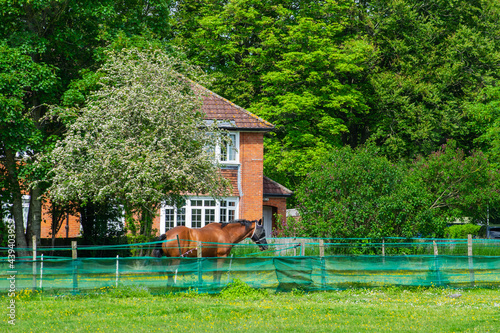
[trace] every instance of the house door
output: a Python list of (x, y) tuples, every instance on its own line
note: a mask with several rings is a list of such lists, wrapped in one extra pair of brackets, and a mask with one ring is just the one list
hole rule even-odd
[(264, 226), (266, 237), (272, 237), (272, 223), (273, 211), (273, 207), (269, 206), (263, 206), (263, 218)]

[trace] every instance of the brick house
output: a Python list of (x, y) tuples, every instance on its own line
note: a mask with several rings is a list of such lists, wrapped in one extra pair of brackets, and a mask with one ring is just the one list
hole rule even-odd
[(233, 219), (243, 218), (251, 220), (263, 218), (266, 234), (271, 236), (273, 225), (277, 225), (275, 219), (278, 214), (286, 220), (286, 198), (292, 195), (291, 191), (263, 175), (263, 143), (264, 133), (274, 130), (274, 125), (262, 119), (218, 95), (207, 90), (203, 95), (203, 102), (202, 109), (206, 116), (206, 121), (217, 120), (221, 127), (228, 131), (234, 146), (220, 147), (215, 148), (220, 152), (220, 161), (223, 176), (230, 180), (233, 189), (231, 196), (218, 200), (205, 196), (188, 196), (185, 207), (176, 207), (162, 206), (159, 216), (154, 222), (154, 226), (161, 234), (170, 228), (180, 225), (197, 228), (212, 222), (226, 222)]
[[(215, 147), (219, 152), (222, 175), (230, 180), (233, 189), (231, 195), (221, 200), (216, 200), (208, 196), (188, 196), (184, 207), (174, 207), (162, 205), (154, 221), (153, 227), (161, 234), (170, 228), (180, 225), (194, 228), (198, 228), (212, 222), (226, 222), (233, 219), (243, 218), (251, 220), (263, 218), (266, 234), (271, 235), (272, 229), (276, 224), (276, 215), (286, 220), (286, 198), (291, 196), (292, 192), (283, 186), (263, 175), (263, 143), (264, 133), (274, 130), (275, 126), (205, 88), (201, 88), (204, 92), (202, 109), (206, 115), (205, 120), (210, 121), (217, 120), (221, 128), (227, 130), (235, 146)], [(68, 215), (55, 237), (76, 237), (80, 235), (80, 228), (79, 217)], [(46, 206), (42, 217), (41, 238), (50, 238), (51, 219)], [(28, 195), (25, 202), (29, 202)]]

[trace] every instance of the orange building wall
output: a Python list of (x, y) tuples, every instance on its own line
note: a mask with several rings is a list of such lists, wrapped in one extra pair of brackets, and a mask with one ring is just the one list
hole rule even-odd
[(261, 219), (263, 215), (263, 209), (262, 205), (263, 199), (263, 133), (257, 132), (240, 132), (240, 148), (241, 180), (241, 189), (240, 198), (239, 217), (247, 220)]
[[(80, 224), (80, 220), (79, 215), (75, 216), (69, 215), (64, 220), (59, 230), (56, 235), (56, 238), (72, 238), (77, 237), (81, 235)], [(52, 238), (51, 230), (52, 218), (48, 208), (45, 204), (42, 208), (42, 216), (41, 231), (40, 238)]]

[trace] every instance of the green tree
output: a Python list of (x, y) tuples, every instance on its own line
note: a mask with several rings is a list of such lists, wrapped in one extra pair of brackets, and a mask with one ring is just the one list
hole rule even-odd
[(478, 147), (487, 154), (489, 159), (497, 168), (500, 167), (500, 89), (495, 85), (495, 81), (484, 86), (474, 100), (466, 105), (466, 110), (469, 117), (468, 127), (478, 135), (475, 142)]
[(318, 164), (314, 170), (309, 174), (296, 192), (299, 210), (307, 236), (320, 237), (364, 237), (377, 238), (398, 236), (413, 237), (418, 235), (431, 236), (441, 236), (446, 224), (445, 220), (436, 218), (428, 208), (432, 201), (423, 188), (423, 182), (408, 179), (405, 166), (394, 164), (381, 155), (373, 146), (359, 148), (354, 150), (348, 147), (334, 150)]
[(442, 0), (432, 1), (412, 0), (398, 1), (389, 0), (385, 1), (363, 1), (358, 3), (360, 16), (365, 23), (367, 34), (379, 51), (379, 59), (370, 80), (374, 92), (372, 98), (376, 120), (372, 127), (371, 139), (382, 147), (384, 154), (394, 159), (400, 158), (411, 159), (420, 154), (427, 155), (453, 137), (461, 147), (468, 150), (474, 148), (473, 141), (478, 135), (468, 124), (468, 115), (465, 111), (469, 103), (473, 102), (488, 83), (496, 82), (499, 78), (500, 43), (498, 24), (500, 3), (496, 1)]
[(355, 149), (346, 148), (335, 150), (319, 164), (315, 168), (306, 178), (297, 191), (298, 204), (302, 219), (302, 228), (307, 236), (326, 237), (371, 237), (378, 238), (392, 236), (414, 237), (419, 235), (443, 237), (446, 225), (458, 221), (476, 223), (485, 223), (488, 206), (495, 207), (500, 203), (499, 178), (500, 172), (491, 168), (485, 156), (480, 152), (467, 155), (460, 149), (456, 147), (456, 142), (451, 141), (427, 157), (419, 157), (410, 164), (395, 164), (391, 162), (372, 146)]
[[(39, 153), (50, 150), (54, 142), (64, 129), (62, 121), (66, 117), (47, 117), (47, 105), (71, 105), (84, 101), (84, 96), (79, 95), (79, 90), (92, 90), (92, 72), (96, 70), (105, 57), (104, 51), (113, 40), (123, 44), (134, 43), (138, 35), (147, 40), (170, 38), (171, 33), (169, 21), (173, 1), (160, 0), (119, 2), (111, 0), (97, 1), (65, 0), (46, 0), (36, 1), (22, 0), (18, 1), (3, 1), (0, 5), (0, 90), (0, 127), (1, 131), (0, 156), (5, 170), (6, 188), (12, 195), (12, 211), (16, 224), (18, 248), (26, 248), (31, 241), (31, 235), (40, 236), (41, 208), (41, 197), (45, 189), (39, 188), (37, 180), (44, 178), (44, 170), (38, 168), (36, 173), (31, 166)], [(26, 190), (29, 185), (31, 197), (27, 231), (25, 235), (21, 211), (22, 207), (21, 194)], [(85, 82), (86, 77), (87, 87), (81, 87)]]
[[(216, 140), (226, 140), (214, 124), (206, 124), (201, 109), (201, 95), (204, 90), (194, 82), (203, 82), (204, 74), (186, 63), (175, 59), (158, 50), (124, 50), (119, 53), (109, 55), (109, 59), (102, 67), (101, 89), (91, 94), (85, 106), (80, 109), (80, 115), (68, 129), (63, 140), (59, 142), (47, 158), (52, 162), (50, 196), (57, 202), (103, 203), (111, 199), (124, 206), (126, 210), (144, 217), (144, 212), (154, 212), (159, 202), (176, 200), (185, 193), (209, 193), (217, 197), (228, 186), (228, 182), (220, 174), (212, 150), (206, 148), (215, 145)], [(141, 232), (151, 231), (150, 226), (141, 226)]]
[(265, 142), (266, 152), (265, 173), (293, 189), (296, 180), (305, 175), (311, 164), (333, 147), (348, 144), (354, 146), (367, 140), (370, 112), (367, 75), (370, 71), (376, 53), (373, 47), (357, 30), (358, 22), (352, 13), (352, 2), (324, 0), (318, 1), (273, 0), (269, 1), (244, 0), (226, 1), (188, 1), (181, 1), (175, 16), (176, 44), (184, 47), (188, 57), (211, 73), (216, 78), (212, 89), (233, 101), (275, 124), (277, 129)]
[(410, 177), (424, 183), (424, 188), (432, 202), (429, 208), (449, 223), (467, 218), (473, 223), (485, 222), (488, 209), (488, 206), (497, 207), (500, 202), (499, 179), (499, 170), (492, 169), (486, 156), (481, 152), (473, 152), (469, 155), (459, 148), (454, 141), (450, 141), (438, 150), (426, 157), (419, 157), (413, 162), (411, 170)]
[[(9, 47), (6, 42), (0, 40), (0, 155), (2, 163), (2, 191), (9, 191), (12, 207), (11, 214), (15, 220), (17, 246), (21, 248), (28, 248), (28, 243), (25, 237), (24, 221), (22, 209), (22, 193), (29, 193), (33, 196), (41, 196), (41, 191), (38, 187), (29, 190), (28, 185), (31, 175), (31, 163), (36, 152), (41, 150), (44, 142), (43, 130), (37, 124), (41, 116), (39, 110), (43, 99), (31, 107), (24, 105), (35, 94), (50, 95), (57, 83), (57, 79), (54, 73), (54, 67), (34, 62), (31, 57), (22, 53), (19, 49)], [(39, 200), (32, 207), (28, 221), (27, 235), (30, 240), (32, 235), (39, 235), (40, 229), (40, 224), (32, 221), (41, 219), (41, 204)], [(19, 253), (24, 256), (24, 250)]]

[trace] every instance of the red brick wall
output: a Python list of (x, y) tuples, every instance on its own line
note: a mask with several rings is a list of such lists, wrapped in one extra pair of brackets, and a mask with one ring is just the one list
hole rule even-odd
[[(61, 227), (56, 235), (56, 238), (66, 238), (68, 234), (69, 239), (70, 238), (78, 237), (80, 234), (80, 223), (79, 216), (75, 216), (69, 215), (68, 219), (64, 218), (64, 220)], [(41, 238), (52, 238), (51, 229), (52, 217), (47, 206), (45, 204), (42, 208)], [(69, 226), (67, 234), (66, 224)]]
[(157, 230), (156, 231), (154, 234), (159, 235), (161, 234), (160, 225), (160, 217), (161, 219), (160, 212), (161, 208), (157, 211), (157, 215), (153, 220), (153, 224), (152, 228)]
[(240, 198), (239, 217), (245, 219), (253, 220), (262, 218), (263, 212), (262, 204), (263, 200), (263, 133), (255, 132), (240, 132), (240, 148), (239, 155), (241, 166), (241, 189)]

